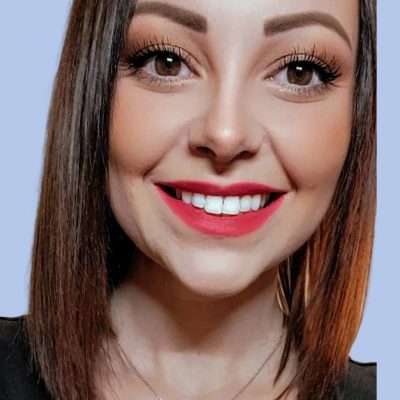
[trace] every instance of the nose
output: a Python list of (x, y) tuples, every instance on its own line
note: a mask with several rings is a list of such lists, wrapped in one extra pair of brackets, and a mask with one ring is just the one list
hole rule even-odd
[(262, 141), (262, 133), (257, 129), (249, 116), (248, 107), (246, 103), (246, 99), (241, 92), (239, 88), (234, 89), (227, 86), (221, 86), (217, 92), (210, 96), (209, 106), (203, 118), (203, 123), (196, 129), (190, 133), (189, 141), (189, 145), (192, 151), (198, 155), (204, 156), (209, 158), (216, 163), (228, 163), (240, 158), (248, 158), (253, 156), (259, 151)]

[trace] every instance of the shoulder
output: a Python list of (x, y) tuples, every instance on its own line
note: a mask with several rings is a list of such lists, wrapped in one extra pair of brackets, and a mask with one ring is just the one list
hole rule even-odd
[(0, 400), (28, 399), (33, 400), (46, 400), (51, 399), (45, 393), (43, 386), (36, 371), (30, 367), (28, 348), (26, 344), (25, 333), (25, 316), (11, 318), (5, 317), (0, 317)]
[(1, 368), (0, 373), (4, 373), (5, 368), (9, 365), (18, 353), (20, 353), (23, 347), (23, 335), (24, 317), (22, 316), (20, 317), (11, 318), (7, 317), (0, 317), (0, 366)]
[(341, 396), (340, 398), (344, 400), (376, 400), (376, 376), (377, 364), (372, 362), (370, 363), (362, 363), (350, 359), (348, 363), (347, 368), (340, 386)]

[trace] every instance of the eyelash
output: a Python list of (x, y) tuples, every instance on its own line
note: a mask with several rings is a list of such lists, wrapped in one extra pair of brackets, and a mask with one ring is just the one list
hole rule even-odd
[[(273, 64), (278, 63), (278, 67), (264, 79), (273, 81), (278, 74), (290, 66), (301, 63), (305, 64), (311, 67), (313, 72), (317, 74), (321, 82), (313, 86), (299, 85), (289, 83), (284, 85), (278, 84), (280, 92), (305, 97), (323, 95), (340, 78), (341, 74), (340, 68), (334, 56), (328, 57), (326, 50), (318, 51), (314, 45), (311, 50), (301, 50), (297, 47), (292, 49), (289, 54), (275, 60)], [(192, 60), (193, 56), (180, 47), (175, 45), (171, 44), (167, 38), (160, 39), (154, 38), (150, 38), (132, 46), (127, 55), (122, 61), (137, 79), (147, 82), (148, 84), (163, 87), (175, 87), (183, 85), (190, 78), (164, 77), (158, 76), (145, 71), (143, 67), (147, 61), (157, 56), (169, 54), (177, 58), (177, 60), (185, 64), (193, 75), (194, 68)]]
[(342, 74), (336, 58), (333, 56), (329, 57), (326, 50), (318, 51), (315, 46), (310, 50), (305, 49), (301, 50), (297, 47), (292, 49), (291, 53), (274, 61), (279, 63), (277, 68), (265, 78), (268, 80), (273, 81), (275, 76), (280, 72), (292, 65), (302, 63), (311, 66), (318, 76), (322, 83), (310, 87), (292, 84), (289, 83), (280, 88), (281, 91), (292, 93), (296, 95), (310, 96), (315, 95), (321, 95), (332, 86), (336, 86), (335, 84)]
[(192, 60), (192, 56), (180, 47), (172, 44), (166, 39), (158, 40), (160, 39), (147, 39), (139, 44), (135, 44), (128, 54), (124, 61), (128, 68), (138, 79), (143, 80), (153, 85), (174, 87), (183, 84), (182, 79), (173, 77), (165, 78), (150, 74), (142, 69), (144, 64), (150, 59), (159, 55), (171, 54), (188, 67), (192, 73), (194, 69)]

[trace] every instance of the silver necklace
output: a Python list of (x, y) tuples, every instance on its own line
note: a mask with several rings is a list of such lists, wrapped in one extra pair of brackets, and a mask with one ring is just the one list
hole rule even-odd
[[(286, 329), (284, 328), (279, 338), (260, 366), (256, 371), (251, 377), (230, 400), (236, 400), (251, 384), (263, 369), (273, 356), (280, 346), (286, 333)], [(132, 359), (128, 356), (127, 352), (122, 344), (118, 338), (118, 344), (122, 352), (130, 363), (130, 365), (139, 379), (144, 383), (157, 400), (163, 400), (142, 374), (140, 372), (135, 365)]]

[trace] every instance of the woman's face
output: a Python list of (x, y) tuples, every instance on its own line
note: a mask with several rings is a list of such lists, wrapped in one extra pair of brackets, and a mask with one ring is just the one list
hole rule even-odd
[(152, 2), (139, 0), (128, 34), (127, 51), (120, 63), (113, 107), (110, 134), (109, 197), (114, 214), (122, 227), (147, 259), (168, 270), (186, 286), (203, 295), (216, 297), (232, 295), (244, 289), (266, 270), (275, 266), (304, 244), (320, 223), (331, 201), (348, 148), (351, 128), (353, 85), (358, 33), (358, 2), (346, 0), (270, 0), (163, 0)]

